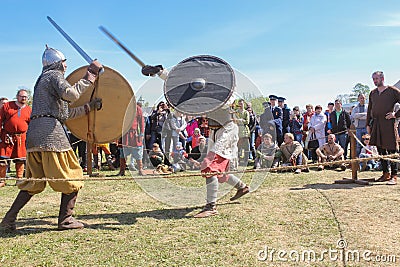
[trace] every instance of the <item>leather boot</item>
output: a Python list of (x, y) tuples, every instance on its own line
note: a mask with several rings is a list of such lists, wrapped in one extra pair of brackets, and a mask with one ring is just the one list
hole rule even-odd
[(98, 170), (99, 170), (99, 158), (98, 154), (93, 154), (94, 167), (93, 165), (93, 167)]
[(74, 192), (68, 195), (63, 193), (61, 199), (59, 215), (58, 220), (58, 229), (60, 230), (64, 230), (77, 229), (84, 228), (84, 224), (78, 221), (74, 218), (72, 217), (73, 211), (77, 197), (77, 192)]
[(397, 174), (393, 174), (392, 173), (391, 178), (388, 182), (387, 185), (396, 185), (397, 183)]
[(5, 180), (1, 180), (4, 178), (6, 178), (7, 172), (7, 166), (8, 168), (7, 164), (1, 163), (0, 164), (0, 187), (4, 187), (6, 184)]
[(120, 169), (118, 175), (119, 176), (125, 176), (126, 164), (126, 159), (124, 158), (120, 158)]
[(375, 181), (378, 182), (385, 182), (390, 180), (390, 173), (386, 172), (383, 172), (382, 176), (377, 180)]
[(138, 168), (138, 173), (141, 177), (142, 176), (144, 175), (143, 170), (143, 164), (142, 160), (136, 160), (136, 161)]
[(5, 231), (15, 231), (16, 229), (16, 225), (15, 220), (16, 222), (17, 215), (19, 212), (31, 198), (33, 196), (26, 191), (21, 190), (17, 196), (9, 210), (3, 219), (0, 224), (0, 229), (4, 230)]
[(15, 162), (16, 174), (16, 178), (23, 178), (24, 176), (24, 169), (25, 167), (23, 162), (17, 162), (16, 164)]

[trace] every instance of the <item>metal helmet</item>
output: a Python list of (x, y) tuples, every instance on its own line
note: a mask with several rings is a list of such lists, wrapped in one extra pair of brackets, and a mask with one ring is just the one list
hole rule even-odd
[(46, 48), (42, 56), (42, 63), (43, 67), (45, 67), (57, 62), (66, 60), (65, 56), (59, 51), (53, 48), (48, 47), (46, 43)]

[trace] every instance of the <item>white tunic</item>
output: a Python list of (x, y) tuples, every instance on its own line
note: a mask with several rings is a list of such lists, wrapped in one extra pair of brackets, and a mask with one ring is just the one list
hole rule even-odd
[(308, 126), (309, 130), (310, 128), (314, 128), (316, 137), (318, 139), (320, 148), (325, 142), (325, 131), (326, 119), (327, 121), (325, 114), (321, 113), (319, 114), (313, 113), (315, 114), (311, 117), (310, 122)]

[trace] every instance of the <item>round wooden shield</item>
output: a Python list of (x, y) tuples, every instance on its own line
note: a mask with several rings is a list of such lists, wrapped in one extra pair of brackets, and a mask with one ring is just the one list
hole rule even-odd
[(194, 56), (184, 60), (176, 65), (169, 73), (164, 85), (164, 93), (167, 100), (175, 109), (182, 113), (189, 115), (195, 115), (206, 114), (222, 107), (230, 98), (234, 92), (235, 84), (235, 77), (234, 72), (230, 65), (218, 57), (207, 55), (202, 55), (198, 56)]
[[(101, 144), (112, 142), (118, 139), (129, 130), (135, 116), (136, 110), (136, 103), (133, 91), (128, 81), (120, 74), (116, 71), (108, 67), (104, 66), (104, 72), (98, 78), (95, 84), (84, 92), (77, 101), (70, 106), (75, 107), (83, 105), (92, 99), (97, 98), (101, 98), (103, 104), (101, 110), (92, 110), (89, 114), (82, 117), (67, 120), (66, 125), (71, 132), (77, 137), (88, 142)], [(83, 66), (74, 71), (67, 77), (67, 81), (72, 85), (81, 79), (85, 75), (88, 66)]]

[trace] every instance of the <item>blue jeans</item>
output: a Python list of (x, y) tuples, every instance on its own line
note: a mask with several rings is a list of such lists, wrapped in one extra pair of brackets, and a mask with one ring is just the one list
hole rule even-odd
[[(356, 134), (357, 140), (358, 138), (361, 142), (362, 140), (362, 136), (366, 134), (367, 134), (367, 132), (366, 128), (357, 128), (356, 130)], [(362, 147), (357, 141), (357, 146), (356, 153), (357, 151), (357, 155), (358, 157), (361, 151)]]
[(295, 141), (298, 141), (301, 145), (302, 143), (303, 134), (301, 133), (297, 134), (294, 134)]
[(336, 140), (337, 143), (344, 149), (344, 153), (343, 155), (344, 159), (347, 159), (347, 145), (348, 135), (347, 133), (344, 133), (340, 134), (335, 134)]
[(249, 159), (254, 159), (255, 161), (255, 133), (254, 131), (250, 133), (249, 141), (250, 149), (251, 153), (249, 153)]

